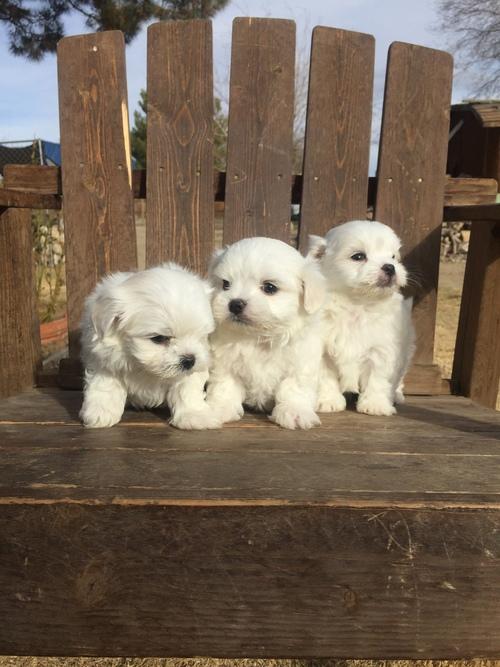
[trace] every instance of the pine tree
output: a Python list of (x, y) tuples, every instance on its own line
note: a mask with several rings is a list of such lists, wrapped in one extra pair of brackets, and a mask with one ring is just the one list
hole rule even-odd
[(57, 43), (64, 35), (64, 20), (70, 14), (80, 14), (85, 20), (86, 27), (93, 31), (99, 31), (117, 29), (124, 33), (126, 43), (130, 42), (148, 22), (156, 20), (202, 18), (210, 18), (227, 5), (230, 0), (55, 0), (0, 0), (0, 23), (4, 24), (7, 30), (10, 51), (15, 55), (24, 56), (32, 60), (41, 60), (45, 54), (56, 51)]

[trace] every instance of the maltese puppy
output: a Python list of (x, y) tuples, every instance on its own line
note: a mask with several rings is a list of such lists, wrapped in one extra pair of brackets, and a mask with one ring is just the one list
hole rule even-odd
[(271, 412), (270, 419), (285, 428), (310, 428), (320, 423), (316, 413), (318, 376), (322, 352), (322, 345), (319, 312), (324, 296), (324, 280), (316, 262), (306, 259), (295, 249), (280, 240), (264, 238), (249, 238), (240, 241), (215, 254), (209, 270), (209, 277), (214, 288), (212, 306), (217, 328), (211, 337), (213, 361), (207, 393), (207, 400), (224, 423), (242, 418), (244, 404), (254, 409)]
[(153, 408), (167, 402), (171, 412), (171, 425), (184, 429), (218, 428), (221, 424), (206, 404), (204, 388), (208, 377), (209, 353), (208, 335), (215, 329), (209, 298), (211, 290), (203, 280), (179, 266), (171, 263), (134, 273), (115, 273), (104, 278), (86, 301), (82, 322), (82, 360), (85, 366), (84, 400), (80, 415), (85, 427), (109, 427), (120, 421), (127, 399), (136, 408)]
[(377, 221), (352, 221), (331, 229), (324, 238), (311, 236), (309, 254), (318, 260), (327, 282), (327, 297), (323, 311), (324, 348), (319, 389), (318, 411), (331, 412), (340, 411), (346, 408), (345, 392), (358, 393), (357, 411), (372, 415), (391, 415), (395, 413), (394, 403), (403, 402), (403, 379), (413, 354), (415, 337), (411, 317), (412, 300), (403, 298), (399, 290), (407, 284), (407, 273), (400, 261), (400, 240), (391, 228)]

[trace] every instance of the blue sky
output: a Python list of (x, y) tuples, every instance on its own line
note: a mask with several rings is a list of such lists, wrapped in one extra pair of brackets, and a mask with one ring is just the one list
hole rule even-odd
[[(214, 18), (214, 53), (215, 75), (219, 90), (224, 92), (228, 79), (232, 20), (238, 16), (262, 16), (294, 19), (297, 24), (298, 50), (305, 53), (312, 28), (317, 25), (331, 26), (374, 34), (376, 40), (375, 107), (379, 106), (383, 88), (386, 53), (391, 41), (404, 41), (439, 48), (447, 48), (439, 34), (431, 29), (436, 22), (433, 0), (305, 0), (235, 0)], [(57, 76), (55, 56), (48, 56), (38, 64), (9, 54), (5, 30), (0, 26), (0, 142), (38, 137), (53, 141), (59, 141), (57, 94)], [(128, 94), (131, 114), (136, 107), (140, 89), (146, 84), (146, 34), (144, 30), (127, 49)], [(454, 101), (460, 101), (468, 93), (466, 81), (456, 77), (453, 96)], [(86, 31), (83, 22), (74, 15), (67, 23), (67, 34), (78, 34)], [(374, 133), (376, 136), (378, 119), (376, 115), (374, 122)]]

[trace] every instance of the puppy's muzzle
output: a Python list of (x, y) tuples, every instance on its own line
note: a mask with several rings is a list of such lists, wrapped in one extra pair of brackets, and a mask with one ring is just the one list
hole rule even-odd
[(185, 355), (181, 357), (180, 361), (180, 365), (182, 369), (182, 370), (186, 371), (191, 369), (195, 365), (196, 359), (194, 355)]
[(240, 299), (233, 299), (228, 303), (228, 308), (231, 313), (236, 316), (240, 315), (243, 311), (246, 305), (247, 305), (245, 300)]
[(394, 284), (396, 271), (393, 264), (383, 264), (381, 270), (377, 283), (379, 287), (390, 287)]

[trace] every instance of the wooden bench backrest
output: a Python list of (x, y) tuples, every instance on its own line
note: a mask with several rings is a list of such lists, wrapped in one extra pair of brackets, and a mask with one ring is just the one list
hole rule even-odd
[[(78, 354), (78, 329), (84, 297), (104, 273), (137, 267), (129, 140), (124, 45), (122, 34), (114, 31), (62, 39), (58, 52), (63, 189), (66, 238), (68, 312), (71, 355)], [(157, 23), (148, 29), (148, 109), (146, 263), (150, 265), (173, 259), (203, 273), (214, 245), (212, 30), (208, 20)], [(447, 53), (396, 42), (389, 51), (374, 216), (395, 228), (403, 240), (406, 264), (420, 285), (416, 295), (415, 315), (418, 337), (414, 384), (425, 393), (433, 393), (441, 380), (433, 359), (436, 301), (453, 61)], [(234, 21), (231, 64), (228, 143), (223, 240), (228, 244), (246, 236), (263, 235), (290, 240), (295, 48), (295, 23), (287, 20), (241, 18)], [(308, 234), (323, 234), (335, 224), (367, 216), (368, 176), (374, 61), (374, 39), (369, 35), (322, 27), (313, 30), (298, 248), (305, 252)]]

